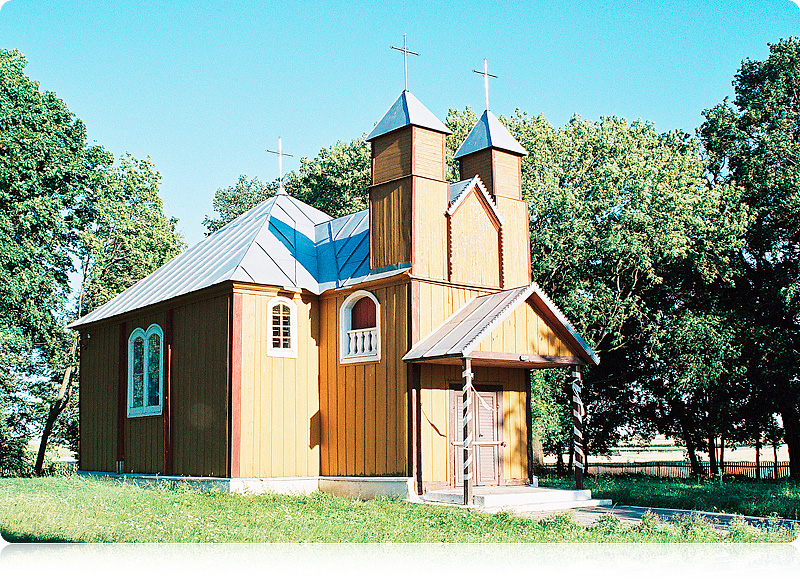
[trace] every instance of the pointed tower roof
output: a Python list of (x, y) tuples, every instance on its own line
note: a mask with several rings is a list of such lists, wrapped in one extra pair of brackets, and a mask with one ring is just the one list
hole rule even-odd
[(494, 114), (486, 110), (456, 153), (453, 158), (458, 158), (488, 148), (494, 148), (520, 155), (527, 155), (527, 151), (521, 146)]
[(409, 125), (420, 127), (446, 134), (451, 134), (450, 130), (415, 97), (405, 89), (365, 140), (370, 141), (380, 136)]

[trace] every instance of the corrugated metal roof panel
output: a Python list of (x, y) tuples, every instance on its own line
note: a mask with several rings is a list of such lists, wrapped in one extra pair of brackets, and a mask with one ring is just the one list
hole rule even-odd
[(557, 321), (576, 341), (585, 352), (586, 356), (597, 364), (599, 360), (594, 352), (539, 287), (534, 283), (529, 286), (502, 291), (477, 297), (456, 312), (433, 332), (413, 346), (402, 359), (406, 361), (467, 356), (522, 303), (535, 293), (554, 315)]

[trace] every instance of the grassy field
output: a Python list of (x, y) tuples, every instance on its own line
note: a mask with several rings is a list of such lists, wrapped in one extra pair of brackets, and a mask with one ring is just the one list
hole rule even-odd
[(734, 524), (728, 537), (719, 536), (705, 521), (692, 518), (668, 525), (653, 517), (646, 517), (639, 526), (626, 527), (612, 516), (605, 517), (594, 526), (586, 528), (577, 525), (569, 512), (540, 521), (510, 516), (505, 513), (489, 515), (462, 508), (413, 504), (397, 499), (383, 499), (364, 502), (333, 497), (323, 493), (294, 497), (271, 494), (245, 496), (211, 492), (202, 493), (185, 488), (139, 488), (132, 484), (73, 476), (32, 479), (0, 479), (0, 532), (7, 541), (72, 542), (505, 542), (791, 542), (799, 532), (755, 528), (742, 523)]
[[(657, 478), (644, 476), (629, 475), (625, 476), (592, 476), (586, 479), (586, 486), (592, 490), (593, 497), (610, 499), (616, 504), (728, 513), (762, 517), (776, 517), (800, 520), (800, 484), (785, 482), (761, 482), (729, 479), (700, 481)], [(545, 487), (573, 488), (575, 482), (572, 478), (547, 475), (539, 478), (539, 485)]]

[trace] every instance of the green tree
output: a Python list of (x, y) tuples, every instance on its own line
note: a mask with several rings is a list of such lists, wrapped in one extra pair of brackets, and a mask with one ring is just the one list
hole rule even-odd
[(743, 199), (753, 218), (745, 235), (745, 242), (738, 256), (739, 274), (734, 298), (747, 330), (743, 345), (750, 384), (764, 386), (763, 391), (780, 412), (790, 456), (790, 472), (793, 479), (800, 479), (800, 393), (797, 359), (800, 349), (800, 165), (800, 40), (791, 38), (769, 45), (769, 55), (765, 61), (744, 60), (733, 82), (735, 97), (732, 106), (727, 99), (715, 107), (704, 112), (705, 119), (699, 131), (710, 165), (709, 180), (715, 183), (736, 184), (743, 189)]
[(257, 177), (250, 180), (245, 175), (241, 175), (235, 185), (217, 190), (213, 199), (213, 207), (220, 217), (216, 218), (206, 215), (202, 223), (206, 226), (209, 234), (220, 229), (237, 217), (277, 193), (278, 187), (277, 180), (268, 184), (264, 184)]
[(679, 132), (660, 134), (648, 123), (606, 117), (595, 123), (575, 117), (563, 129), (553, 130), (545, 119), (518, 112), (505, 123), (531, 155), (523, 160), (523, 189), (531, 208), (531, 238), (533, 278), (548, 292), (602, 358), (600, 366), (587, 371), (585, 385), (586, 410), (585, 435), (588, 453), (602, 453), (627, 433), (654, 434), (657, 423), (642, 414), (643, 402), (649, 398), (649, 385), (664, 378), (652, 362), (660, 347), (659, 333), (664, 322), (695, 306), (690, 299), (701, 289), (723, 283), (729, 274), (730, 254), (736, 246), (745, 216), (736, 203), (736, 189), (709, 185), (704, 178), (705, 167), (695, 142)]
[[(139, 161), (128, 154), (114, 167), (99, 173), (95, 189), (88, 190), (77, 200), (75, 210), (76, 240), (74, 255), (81, 268), (77, 302), (74, 309), (78, 317), (100, 306), (157, 269), (181, 252), (185, 247), (182, 237), (176, 229), (177, 219), (167, 217), (163, 211), (163, 204), (158, 191), (161, 177), (149, 159)], [(50, 409), (40, 450), (41, 457), (52, 428), (58, 441), (66, 441), (74, 451), (78, 451), (78, 418), (77, 397), (70, 396), (71, 388), (77, 379), (68, 369), (59, 390), (52, 389), (49, 397)], [(77, 333), (72, 333), (72, 346), (63, 363), (69, 370), (76, 365), (74, 350), (78, 339)], [(60, 423), (55, 423), (61, 411), (66, 409), (66, 415)]]
[[(363, 136), (348, 143), (338, 142), (330, 147), (324, 148), (313, 159), (301, 158), (298, 172), (289, 172), (284, 178), (284, 185), (287, 193), (333, 217), (337, 217), (365, 209), (368, 205), (368, 188), (370, 184), (370, 148)], [(255, 178), (248, 181), (247, 176), (241, 176), (235, 186), (217, 189), (212, 205), (220, 218), (206, 216), (203, 222), (210, 234), (216, 231), (243, 213), (277, 193), (278, 180), (265, 184)]]
[[(70, 292), (68, 275), (72, 268), (70, 248), (74, 240), (73, 209), (76, 198), (92, 187), (98, 170), (108, 166), (111, 157), (101, 148), (87, 146), (85, 127), (52, 92), (40, 91), (38, 84), (24, 75), (26, 60), (20, 52), (0, 49), (0, 303), (0, 353), (0, 416), (2, 445), (18, 445), (31, 435), (28, 426), (41, 410), (37, 402), (50, 385), (49, 378), (57, 373), (58, 354), (63, 352), (65, 340), (62, 314)], [(10, 456), (3, 452), (0, 461)]]

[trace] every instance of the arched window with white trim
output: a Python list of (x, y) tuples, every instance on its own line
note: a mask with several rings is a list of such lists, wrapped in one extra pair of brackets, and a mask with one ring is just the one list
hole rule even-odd
[(372, 293), (361, 290), (353, 293), (344, 302), (340, 310), (340, 361), (344, 363), (374, 361), (380, 360), (380, 305), (377, 299)]
[(297, 318), (296, 305), (293, 301), (283, 297), (274, 297), (268, 304), (269, 319), (268, 328), (269, 337), (268, 348), (268, 356), (297, 358)]
[(163, 407), (163, 357), (164, 336), (163, 331), (159, 325), (153, 324), (146, 331), (141, 328), (137, 328), (131, 333), (128, 343), (128, 417), (161, 415)]

